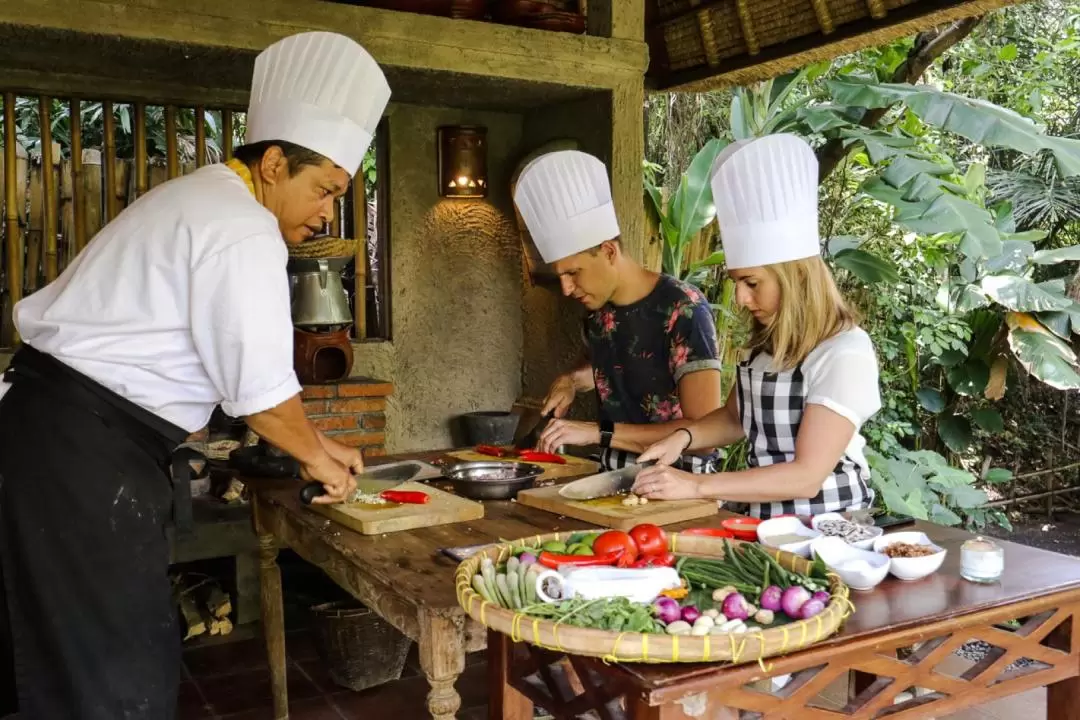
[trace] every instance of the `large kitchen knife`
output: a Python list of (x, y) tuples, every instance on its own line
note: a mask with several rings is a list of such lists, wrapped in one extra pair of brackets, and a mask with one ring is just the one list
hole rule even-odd
[(559, 490), (559, 495), (572, 500), (587, 500), (616, 495), (629, 491), (632, 487), (636, 478), (640, 471), (652, 463), (629, 465), (623, 468), (594, 475), (568, 483)]
[(541, 434), (552, 417), (551, 412), (540, 416), (535, 425), (514, 444), (514, 450), (534, 449), (538, 443)]
[[(412, 479), (421, 473), (425, 469), (424, 465), (418, 462), (404, 462), (371, 469), (355, 476), (358, 491), (365, 494), (377, 495), (385, 491), (390, 490)], [(314, 498), (325, 494), (325, 487), (320, 482), (312, 482), (305, 485), (300, 492), (301, 503), (309, 506)]]

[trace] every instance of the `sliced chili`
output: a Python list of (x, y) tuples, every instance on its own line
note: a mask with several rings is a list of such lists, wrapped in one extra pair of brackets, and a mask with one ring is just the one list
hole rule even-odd
[(538, 557), (538, 562), (547, 567), (555, 569), (563, 565), (572, 565), (580, 567), (599, 566), (609, 566), (616, 563), (625, 553), (621, 550), (604, 555), (597, 555), (587, 556), (558, 554), (543, 550)]
[(566, 464), (566, 459), (557, 454), (531, 450), (524, 450), (517, 454), (519, 459), (528, 462), (532, 462), (556, 464)]
[(381, 498), (390, 502), (406, 504), (425, 504), (429, 502), (430, 498), (426, 493), (415, 491), (403, 491), (387, 490), (379, 494)]
[(479, 454), (497, 457), (505, 457), (508, 453), (507, 451), (500, 447), (488, 445), (477, 445), (475, 451)]

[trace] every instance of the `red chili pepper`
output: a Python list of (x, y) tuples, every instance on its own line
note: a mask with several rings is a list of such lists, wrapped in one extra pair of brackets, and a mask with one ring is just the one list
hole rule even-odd
[(664, 553), (664, 554), (645, 556), (639, 558), (629, 567), (634, 568), (665, 567), (673, 567), (676, 561), (675, 556), (671, 553)]
[(569, 555), (557, 554), (547, 551), (542, 551), (538, 557), (538, 562), (543, 565), (552, 569), (556, 569), (562, 565), (572, 565), (581, 567), (598, 566), (610, 566), (625, 555), (622, 550), (604, 555)]
[(479, 454), (502, 458), (508, 454), (506, 450), (495, 446), (487, 445), (477, 445), (475, 451)]
[(523, 461), (528, 462), (559, 464), (566, 464), (566, 460), (561, 456), (553, 453), (549, 453), (532, 450), (524, 450), (518, 453), (518, 458)]
[(425, 504), (429, 502), (430, 498), (426, 493), (417, 491), (403, 491), (387, 490), (379, 494), (381, 498), (389, 502), (405, 504)]

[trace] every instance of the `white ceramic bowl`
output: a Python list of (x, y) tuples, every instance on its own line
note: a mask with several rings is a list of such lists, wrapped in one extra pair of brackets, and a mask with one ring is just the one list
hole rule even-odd
[[(810, 558), (810, 545), (813, 540), (821, 536), (819, 531), (806, 527), (798, 517), (781, 517), (763, 521), (757, 527), (757, 534), (759, 542), (766, 546), (794, 553), (806, 558)], [(802, 541), (779, 544), (769, 539), (782, 535), (798, 535), (806, 539)]]
[(856, 548), (839, 537), (822, 536), (812, 541), (809, 552), (817, 555), (831, 570), (835, 571), (848, 586), (854, 590), (866, 591), (872, 589), (882, 582), (890, 570), (890, 558), (882, 554)]
[[(884, 533), (883, 529), (875, 526), (871, 526), (867, 528), (871, 533), (871, 537), (848, 544), (856, 548), (869, 551), (873, 548), (874, 541)], [(830, 520), (847, 520), (839, 513), (822, 513), (824, 514), (814, 516), (811, 521), (812, 527), (817, 530), (820, 523)]]
[(875, 552), (883, 552), (886, 547), (894, 543), (904, 543), (928, 546), (936, 551), (933, 555), (911, 558), (890, 558), (890, 572), (896, 577), (902, 580), (917, 580), (925, 577), (937, 571), (941, 566), (945, 558), (947, 550), (933, 543), (924, 533), (915, 531), (893, 533), (881, 536), (874, 541), (873, 548)]

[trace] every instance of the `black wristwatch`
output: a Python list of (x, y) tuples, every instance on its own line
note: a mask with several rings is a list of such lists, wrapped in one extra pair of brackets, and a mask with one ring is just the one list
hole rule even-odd
[(599, 425), (600, 431), (600, 446), (603, 448), (610, 448), (612, 442), (614, 431), (614, 422), (605, 419), (600, 421)]

